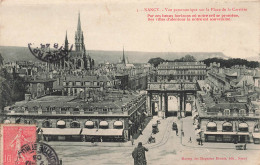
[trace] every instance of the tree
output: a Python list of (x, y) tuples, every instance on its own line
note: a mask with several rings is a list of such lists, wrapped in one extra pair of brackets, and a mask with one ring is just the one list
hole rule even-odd
[[(24, 100), (24, 96), (27, 90), (27, 85), (24, 79), (25, 78), (20, 77), (19, 75), (13, 74), (8, 73), (6, 69), (4, 68), (3, 67), (0, 71), (1, 87), (2, 90), (1, 91), (0, 97), (9, 99), (9, 95), (10, 97), (12, 102), (14, 102)], [(10, 105), (10, 101), (6, 101), (9, 103)]]
[(210, 63), (217, 62), (215, 63), (220, 63), (220, 67), (222, 67), (231, 68), (232, 66), (239, 65), (245, 65), (247, 67), (251, 68), (255, 68), (259, 67), (259, 62), (255, 61), (248, 61), (244, 59), (236, 58), (227, 59), (227, 60), (220, 58), (207, 58), (209, 59), (201, 60), (208, 66), (210, 66)]
[(161, 63), (165, 61), (165, 60), (159, 57), (155, 58), (151, 58), (148, 62), (149, 63), (155, 67), (156, 67)]
[(195, 57), (194, 57), (190, 55), (186, 55), (186, 56), (182, 58), (183, 62), (195, 62), (196, 61)]
[(3, 108), (11, 104), (12, 102), (11, 91), (10, 86), (7, 80), (0, 76), (0, 113), (2, 109), (3, 111)]
[(192, 56), (188, 54), (188, 55), (185, 56), (179, 59), (175, 59), (174, 62), (195, 62), (196, 61), (195, 57)]

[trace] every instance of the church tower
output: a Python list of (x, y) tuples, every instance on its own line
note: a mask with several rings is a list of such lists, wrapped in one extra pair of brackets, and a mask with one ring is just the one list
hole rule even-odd
[(75, 43), (76, 51), (79, 52), (81, 51), (82, 53), (84, 50), (84, 46), (85, 48), (84, 42), (84, 38), (83, 31), (81, 29), (80, 12), (78, 15), (78, 20), (77, 31), (75, 33)]

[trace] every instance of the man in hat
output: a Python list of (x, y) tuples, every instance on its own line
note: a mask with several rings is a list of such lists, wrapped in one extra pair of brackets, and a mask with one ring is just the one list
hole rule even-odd
[(136, 147), (132, 153), (132, 157), (134, 158), (134, 165), (147, 165), (145, 154), (145, 151), (148, 151), (148, 149), (142, 146), (142, 142), (139, 142), (137, 147)]

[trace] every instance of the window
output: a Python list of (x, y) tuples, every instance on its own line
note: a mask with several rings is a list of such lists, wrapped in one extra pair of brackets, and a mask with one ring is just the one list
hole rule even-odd
[(214, 122), (209, 122), (207, 125), (207, 131), (214, 131), (212, 132), (217, 131), (217, 124)]
[(76, 86), (81, 86), (81, 82), (80, 81), (76, 81)]
[(223, 123), (222, 127), (222, 131), (225, 132), (232, 132), (233, 131), (233, 127), (232, 123), (228, 122), (224, 122), (226, 123)]
[(44, 122), (43, 120), (42, 127), (45, 128), (51, 128), (51, 124), (50, 121), (46, 120)]
[(230, 110), (229, 109), (225, 109), (224, 111), (224, 115), (227, 116), (231, 115), (230, 114)]
[(243, 132), (248, 132), (248, 124), (246, 123), (240, 123), (238, 127), (238, 131)]
[(90, 86), (92, 84), (88, 81), (86, 81), (85, 84), (85, 86)]
[(239, 115), (243, 116), (246, 115), (246, 110), (244, 109), (240, 109), (239, 111)]
[(94, 122), (92, 121), (86, 121), (85, 124), (85, 128), (90, 128), (88, 129), (94, 128)]
[(57, 128), (66, 128), (66, 122), (62, 120), (59, 120), (57, 123)]
[(80, 128), (80, 123), (77, 121), (73, 121), (70, 123), (70, 127), (73, 128)]
[(107, 121), (101, 121), (99, 124), (99, 128), (103, 129), (107, 129), (108, 127), (109, 126)]
[(123, 125), (122, 121), (115, 121), (114, 124), (114, 128), (117, 129), (123, 129)]

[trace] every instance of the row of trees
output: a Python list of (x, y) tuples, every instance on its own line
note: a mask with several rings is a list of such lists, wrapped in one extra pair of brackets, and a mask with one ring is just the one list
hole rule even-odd
[(217, 58), (207, 58), (209, 59), (201, 60), (208, 66), (210, 66), (210, 63), (217, 62), (215, 63), (220, 63), (221, 68), (222, 67), (231, 68), (232, 66), (239, 65), (244, 65), (249, 68), (255, 68), (259, 67), (259, 62), (255, 61), (247, 61), (246, 59), (234, 58), (229, 59), (225, 60), (227, 59)]
[[(260, 67), (260, 66), (259, 62), (255, 61), (249, 61), (245, 59), (235, 58), (226, 59), (218, 58), (209, 58), (201, 61), (208, 65), (206, 66), (210, 66), (210, 63), (217, 62), (215, 63), (220, 63), (221, 68), (222, 67), (231, 68), (232, 66), (239, 65), (244, 65), (249, 68), (255, 68)], [(152, 58), (147, 62), (153, 65), (155, 67), (157, 67), (160, 63), (165, 62), (195, 62), (196, 60), (196, 58), (190, 55), (187, 55), (179, 59), (171, 60), (165, 60), (159, 57), (155, 58)]]
[(181, 59), (169, 60), (165, 60), (159, 57), (155, 58), (152, 58), (147, 62), (153, 65), (155, 67), (157, 67), (160, 63), (165, 62), (195, 62), (196, 60), (196, 58), (190, 55), (186, 55), (186, 56), (179, 58)]

